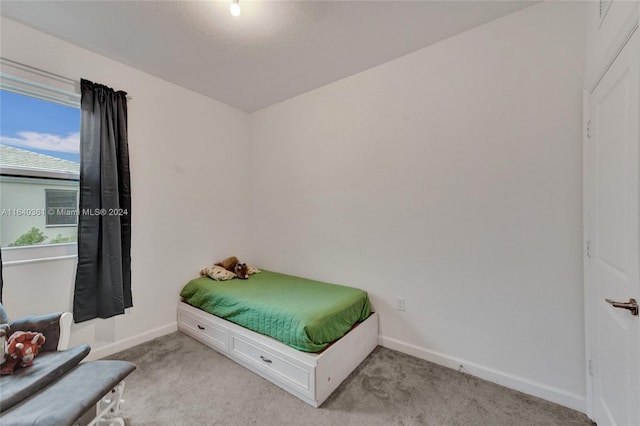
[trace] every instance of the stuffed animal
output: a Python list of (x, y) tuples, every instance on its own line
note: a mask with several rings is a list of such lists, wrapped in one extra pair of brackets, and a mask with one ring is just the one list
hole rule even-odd
[(10, 337), (8, 343), (7, 359), (0, 370), (0, 375), (12, 374), (17, 366), (27, 367), (33, 364), (33, 358), (37, 355), (38, 351), (45, 341), (45, 337), (42, 333), (34, 332), (15, 331)]
[(241, 263), (236, 256), (231, 256), (209, 267), (205, 268), (200, 271), (200, 276), (207, 276), (217, 281), (229, 280), (235, 278), (248, 279), (250, 275), (261, 272), (259, 269), (245, 263)]
[(0, 324), (0, 365), (4, 364), (7, 357), (7, 352), (8, 346), (7, 339), (10, 328), (8, 324)]
[(232, 256), (227, 258), (220, 262), (213, 264), (216, 266), (220, 266), (232, 272), (234, 272), (235, 265), (239, 263), (239, 261), (237, 257), (236, 256)]
[(242, 279), (246, 279), (249, 277), (248, 268), (246, 263), (241, 263), (236, 256), (232, 256), (225, 259), (221, 262), (215, 264), (215, 266), (220, 266), (224, 268), (228, 271), (233, 272), (238, 278)]
[(238, 278), (243, 279), (248, 279), (249, 277), (248, 268), (246, 264), (247, 263), (237, 263), (234, 268), (234, 272)]

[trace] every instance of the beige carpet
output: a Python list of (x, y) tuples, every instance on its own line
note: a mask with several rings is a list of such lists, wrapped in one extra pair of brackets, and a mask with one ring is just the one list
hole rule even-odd
[(311, 407), (272, 384), (182, 333), (172, 333), (109, 357), (134, 362), (139, 368), (126, 379), (123, 413), (128, 425), (431, 425), (490, 426), (539, 425), (593, 425), (584, 414), (395, 351), (379, 347), (364, 361), (319, 409)]

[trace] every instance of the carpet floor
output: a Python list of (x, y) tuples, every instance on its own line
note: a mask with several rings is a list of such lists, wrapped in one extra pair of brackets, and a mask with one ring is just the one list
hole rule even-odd
[(126, 379), (125, 396), (122, 412), (128, 426), (147, 425), (375, 425), (486, 426), (551, 425), (565, 426), (594, 425), (584, 414), (393, 350), (379, 347), (351, 374), (320, 408), (315, 409), (253, 373), (182, 333), (176, 332), (129, 349), (108, 358), (132, 361), (138, 368)]

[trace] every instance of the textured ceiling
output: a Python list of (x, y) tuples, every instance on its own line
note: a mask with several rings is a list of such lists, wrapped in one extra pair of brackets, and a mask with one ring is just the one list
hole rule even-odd
[(229, 1), (4, 1), (0, 2), (0, 14), (6, 17), (246, 111), (251, 112), (391, 60), (535, 3), (527, 1), (240, 1), (242, 15), (236, 18), (229, 14)]

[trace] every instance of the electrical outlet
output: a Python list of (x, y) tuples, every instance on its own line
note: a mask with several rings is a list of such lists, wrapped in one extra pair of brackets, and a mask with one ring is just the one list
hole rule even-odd
[(396, 309), (399, 311), (405, 311), (405, 298), (403, 297), (396, 297), (395, 301), (396, 303)]

